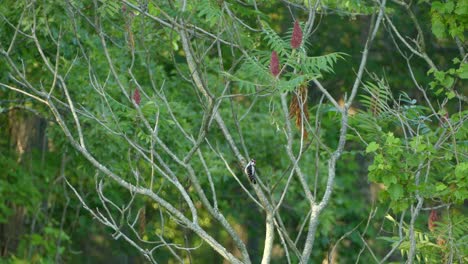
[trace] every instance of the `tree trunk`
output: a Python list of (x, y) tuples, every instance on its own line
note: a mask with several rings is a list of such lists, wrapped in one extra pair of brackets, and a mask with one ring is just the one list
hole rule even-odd
[[(13, 148), (16, 153), (18, 164), (27, 171), (31, 171), (33, 164), (32, 150), (45, 151), (47, 147), (45, 130), (47, 124), (45, 120), (41, 117), (31, 113), (16, 109), (12, 109), (8, 115), (8, 128), (10, 148)], [(26, 232), (25, 218), (26, 214), (26, 209), (24, 205), (15, 203), (17, 201), (5, 201), (6, 206), (12, 210), (12, 214), (8, 218), (7, 222), (0, 225), (0, 253), (2, 257), (15, 253), (22, 235)]]

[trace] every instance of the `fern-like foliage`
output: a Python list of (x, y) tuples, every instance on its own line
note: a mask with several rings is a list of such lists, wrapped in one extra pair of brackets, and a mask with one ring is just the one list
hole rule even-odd
[(382, 114), (390, 111), (389, 100), (390, 102), (393, 98), (391, 91), (387, 85), (386, 85), (381, 81), (376, 84), (370, 82), (366, 82), (363, 87), (366, 94), (361, 95), (361, 99), (360, 101), (363, 106), (367, 109), (369, 113), (376, 117)]
[[(251, 92), (255, 91), (255, 87), (272, 87), (277, 89), (282, 92), (293, 91), (302, 85), (314, 79), (320, 78), (323, 73), (332, 73), (334, 65), (341, 58), (346, 54), (337, 52), (321, 56), (308, 57), (303, 47), (296, 50), (292, 49), (288, 38), (282, 38), (271, 28), (265, 23), (263, 23), (263, 38), (270, 49), (269, 51), (261, 51), (251, 52), (252, 56), (246, 59), (234, 75), (227, 74), (231, 79), (239, 83), (240, 88), (244, 88)], [(275, 50), (279, 56), (279, 63), (283, 71), (277, 80), (271, 73), (269, 67), (271, 54)]]
[(212, 0), (199, 0), (201, 1), (197, 1), (197, 16), (200, 18), (204, 18), (209, 25), (213, 26), (221, 22), (221, 19), (223, 15), (223, 13), (219, 6), (217, 2)]
[(251, 92), (255, 90), (255, 87), (265, 87), (269, 86), (278, 88), (281, 92), (292, 91), (301, 85), (311, 80), (322, 77), (321, 72), (332, 72), (333, 65), (341, 55), (337, 53), (330, 54), (318, 57), (305, 57), (305, 62), (300, 64), (289, 62), (282, 62), (293, 67), (298, 67), (298, 73), (284, 73), (279, 80), (275, 80), (269, 70), (269, 59), (270, 54), (265, 52), (256, 52), (254, 57), (247, 58), (237, 71), (235, 75), (227, 75), (233, 80), (238, 82), (240, 87)]
[(331, 73), (335, 72), (332, 70), (338, 59), (342, 59), (346, 54), (338, 52), (334, 52), (336, 53), (332, 53), (320, 56), (307, 56), (301, 53), (299, 64), (292, 62), (292, 64), (303, 72), (307, 74), (319, 74), (323, 72)]
[[(360, 99), (359, 101), (363, 108), (359, 110), (357, 115), (353, 116), (350, 121), (351, 126), (355, 127), (357, 130), (366, 132), (365, 137), (370, 140), (377, 140), (385, 129), (394, 121), (394, 115), (392, 115), (390, 105), (389, 105), (393, 98), (390, 89), (381, 82), (377, 82), (377, 84), (368, 82), (363, 85), (364, 94), (360, 95)], [(354, 138), (354, 136), (349, 136), (350, 138)], [(357, 136), (355, 139), (360, 140)]]
[[(419, 230), (415, 230), (416, 250), (416, 263), (432, 263), (436, 264), (441, 263), (466, 263), (468, 259), (467, 251), (468, 253), (468, 236), (466, 235), (468, 228), (468, 218), (462, 214), (456, 213), (451, 215), (442, 221), (437, 222), (436, 228), (434, 232), (428, 232), (423, 229)], [(392, 237), (379, 237), (378, 239), (392, 243), (392, 246), (399, 245), (398, 248), (402, 257), (405, 258), (410, 250), (409, 231), (408, 225), (404, 223), (402, 228), (404, 239), (400, 244), (400, 237), (396, 236)], [(397, 227), (398, 223), (392, 216), (388, 215), (385, 217)]]
[[(464, 214), (456, 211), (449, 214), (445, 214), (445, 217), (440, 221), (436, 222), (435, 230), (432, 235), (432, 240), (436, 241), (441, 247), (444, 251), (444, 260), (453, 259), (453, 263), (468, 263), (468, 217)], [(449, 262), (443, 261), (447, 264)]]
[(245, 90), (248, 92), (255, 92), (257, 87), (261, 89), (272, 86), (274, 81), (273, 77), (270, 73), (268, 67), (268, 55), (264, 52), (255, 52), (254, 56), (246, 58), (234, 75), (223, 73), (227, 76), (232, 80), (238, 83), (240, 89)]
[(273, 50), (271, 51), (276, 51), (280, 56), (281, 57), (289, 56), (292, 50), (289, 42), (280, 37), (267, 23), (262, 23), (263, 25), (263, 31), (264, 39), (267, 43), (267, 45)]
[(411, 98), (404, 92), (400, 92), (399, 96), (395, 98), (389, 86), (382, 80), (380, 80), (375, 83), (371, 82), (366, 82), (363, 86), (364, 94), (360, 95), (359, 101), (365, 110), (360, 110), (358, 115), (354, 117), (353, 124), (362, 131), (366, 131), (369, 137), (375, 139), (380, 132), (384, 129), (392, 127), (394, 128), (402, 126), (402, 120), (409, 125), (406, 129), (413, 129), (417, 135), (426, 135), (432, 131), (430, 124), (432, 122), (431, 117), (426, 114), (431, 112), (427, 107), (417, 104), (416, 100)]
[(291, 78), (284, 78), (279, 81), (277, 86), (281, 92), (290, 92), (296, 90), (296, 88), (309, 81), (320, 77), (320, 74), (312, 73), (308, 73), (310, 74), (299, 74), (301, 75), (289, 74)]
[(98, 12), (102, 15), (107, 15), (111, 17), (113, 17), (119, 12), (121, 7), (119, 3), (117, 2), (106, 0), (101, 0), (101, 5), (98, 9)]

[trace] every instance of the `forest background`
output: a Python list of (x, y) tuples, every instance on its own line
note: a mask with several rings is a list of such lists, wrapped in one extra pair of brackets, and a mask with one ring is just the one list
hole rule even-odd
[[(467, 53), (468, 1), (454, 0), (439, 1), (375, 0), (280, 0), (111, 1), (107, 0), (81, 1), (5, 1), (0, 4), (0, 263), (416, 263), (467, 263), (468, 223), (466, 200), (468, 196)], [(250, 159), (256, 159), (255, 185), (243, 171)]]

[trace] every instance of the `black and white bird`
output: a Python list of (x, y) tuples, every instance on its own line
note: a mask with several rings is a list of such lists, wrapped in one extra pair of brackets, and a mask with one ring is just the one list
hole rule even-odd
[(255, 167), (256, 163), (255, 159), (251, 159), (251, 161), (247, 163), (247, 164), (244, 170), (247, 175), (253, 184), (256, 184), (255, 174), (256, 172)]

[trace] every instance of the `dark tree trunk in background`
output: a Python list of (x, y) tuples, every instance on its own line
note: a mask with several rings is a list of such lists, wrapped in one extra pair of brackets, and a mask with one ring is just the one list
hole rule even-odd
[[(17, 153), (17, 163), (24, 168), (28, 173), (32, 173), (32, 151), (45, 152), (47, 148), (47, 142), (45, 133), (47, 124), (45, 119), (30, 112), (26, 112), (19, 109), (14, 109), (8, 112), (8, 126), (10, 148)], [(8, 256), (10, 253), (15, 252), (22, 235), (29, 231), (25, 229), (26, 215), (26, 208), (22, 205), (17, 204), (13, 201), (4, 201), (7, 207), (11, 209), (13, 213), (8, 217), (8, 221), (0, 225), (0, 244), (1, 256)]]

